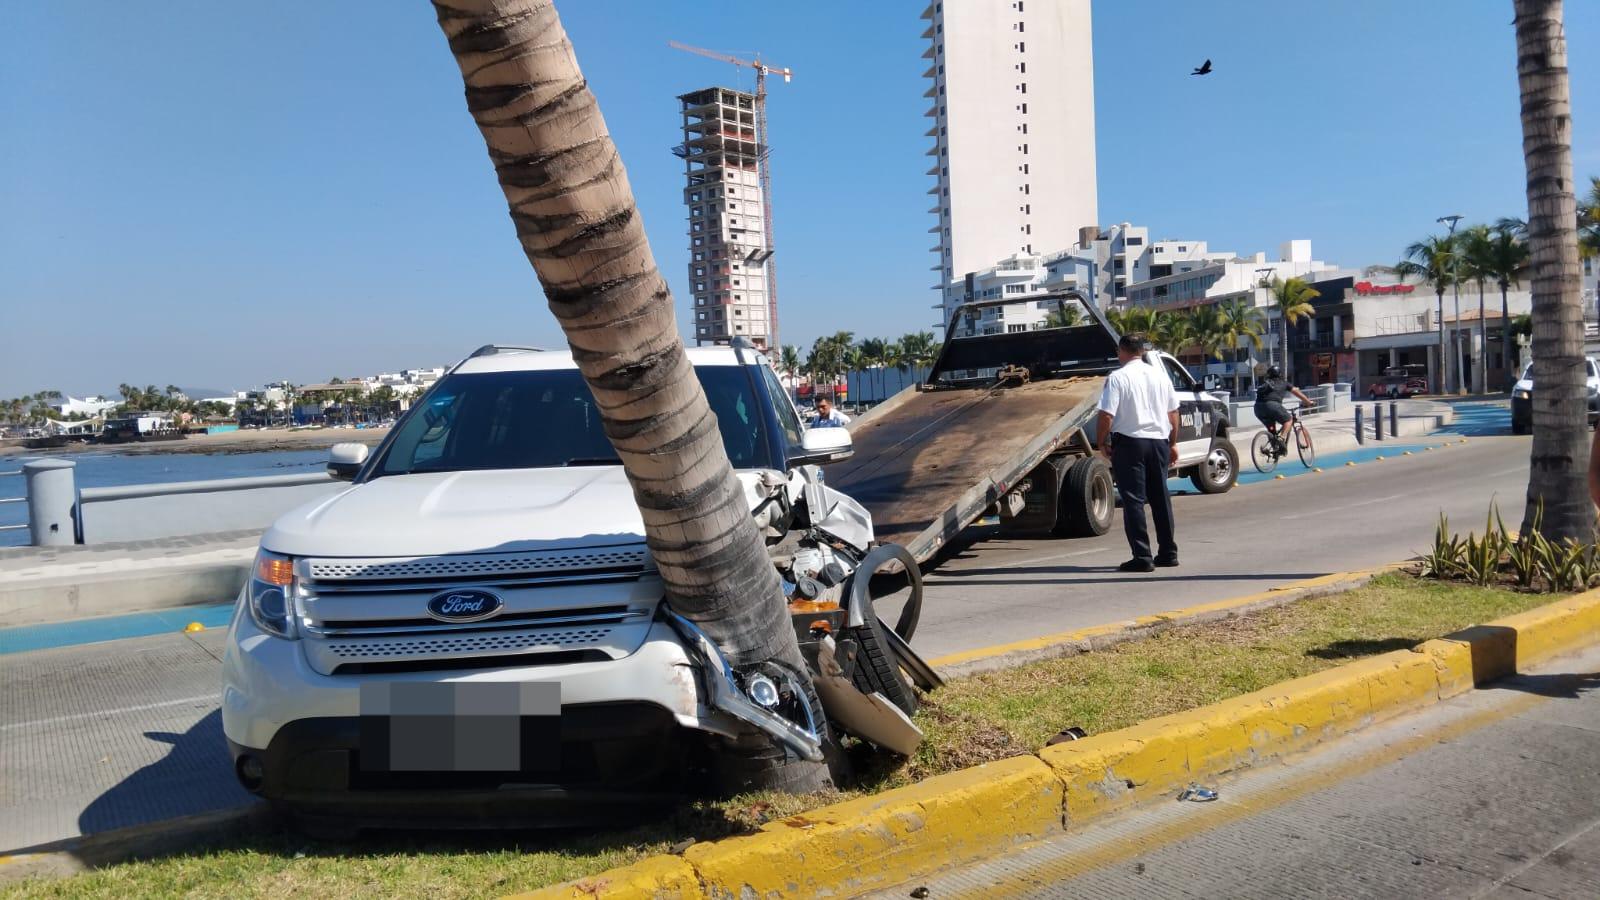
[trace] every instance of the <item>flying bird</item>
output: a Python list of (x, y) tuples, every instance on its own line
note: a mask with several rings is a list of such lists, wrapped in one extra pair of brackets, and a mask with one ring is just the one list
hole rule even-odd
[(1198, 76), (1203, 76), (1212, 73), (1212, 61), (1208, 58), (1201, 66), (1192, 70), (1191, 75)]

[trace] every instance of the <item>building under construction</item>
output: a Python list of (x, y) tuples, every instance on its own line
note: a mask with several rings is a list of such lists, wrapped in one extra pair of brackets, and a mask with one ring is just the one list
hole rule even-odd
[(772, 333), (767, 264), (770, 254), (760, 178), (766, 150), (759, 137), (755, 94), (714, 86), (680, 96), (684, 141), (673, 150), (686, 164), (685, 202), (688, 210), (690, 248), (689, 279), (694, 310), (694, 335), (697, 345), (725, 344), (738, 335), (765, 349)]

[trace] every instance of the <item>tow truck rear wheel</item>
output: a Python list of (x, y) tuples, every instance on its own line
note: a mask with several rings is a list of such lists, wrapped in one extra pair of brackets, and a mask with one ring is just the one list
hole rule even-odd
[(1113, 520), (1115, 504), (1115, 492), (1110, 466), (1100, 456), (1087, 456), (1072, 462), (1063, 479), (1059, 499), (1059, 513), (1055, 534), (1066, 537), (1087, 537), (1103, 535), (1109, 531)]

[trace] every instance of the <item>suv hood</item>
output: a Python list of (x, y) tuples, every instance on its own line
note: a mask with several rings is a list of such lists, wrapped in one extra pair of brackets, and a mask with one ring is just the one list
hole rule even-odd
[(477, 552), (515, 552), (536, 549), (640, 544), (644, 541), (642, 520), (623, 469), (619, 466), (442, 472), (380, 477), (291, 511), (278, 519), (262, 538), (263, 548), (293, 556), (425, 556)]

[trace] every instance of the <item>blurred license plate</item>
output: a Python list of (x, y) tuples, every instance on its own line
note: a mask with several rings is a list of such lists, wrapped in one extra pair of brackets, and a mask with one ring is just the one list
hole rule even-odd
[(560, 685), (556, 683), (398, 683), (365, 683), (360, 690), (359, 767), (365, 771), (410, 772), (507, 772), (550, 771), (560, 767)]

